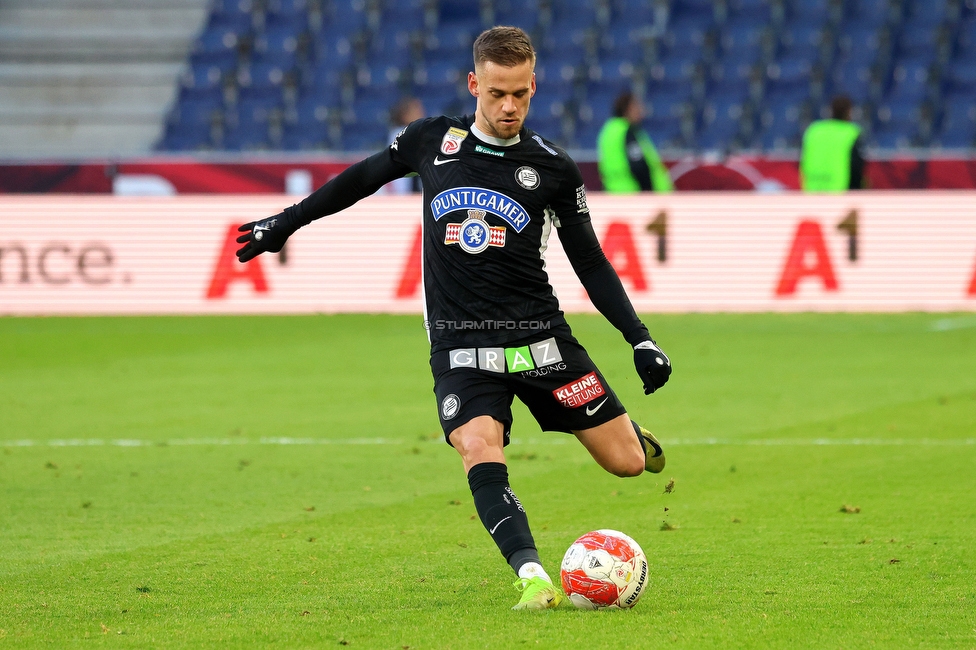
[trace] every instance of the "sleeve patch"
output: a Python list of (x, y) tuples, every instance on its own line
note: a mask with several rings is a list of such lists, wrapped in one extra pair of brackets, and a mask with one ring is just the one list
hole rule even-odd
[(585, 185), (581, 185), (576, 190), (577, 213), (582, 214), (588, 214), (589, 210), (587, 205)]

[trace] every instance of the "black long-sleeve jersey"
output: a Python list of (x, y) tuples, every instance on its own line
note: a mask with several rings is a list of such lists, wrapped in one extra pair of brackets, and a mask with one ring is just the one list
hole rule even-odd
[(576, 164), (565, 152), (525, 127), (517, 137), (505, 142), (480, 133), (472, 127), (472, 116), (421, 119), (407, 126), (387, 149), (352, 166), (284, 214), (298, 226), (348, 207), (391, 180), (416, 171), (423, 183), (423, 291), (432, 352), (453, 348), (504, 345), (566, 324), (545, 269), (545, 252), (554, 226), (573, 266), (595, 305), (632, 345), (649, 338), (592, 231), (583, 180)]

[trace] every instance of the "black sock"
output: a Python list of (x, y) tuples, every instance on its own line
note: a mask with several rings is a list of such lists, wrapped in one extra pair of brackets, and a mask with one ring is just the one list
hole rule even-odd
[(525, 512), (509, 485), (507, 467), (502, 463), (489, 462), (476, 465), (468, 472), (468, 481), (480, 519), (503, 555), (517, 573), (522, 565), (530, 561), (540, 562)]
[(648, 452), (647, 447), (647, 442), (640, 432), (640, 426), (635, 421), (631, 420), (635, 433), (644, 453), (646, 458)]

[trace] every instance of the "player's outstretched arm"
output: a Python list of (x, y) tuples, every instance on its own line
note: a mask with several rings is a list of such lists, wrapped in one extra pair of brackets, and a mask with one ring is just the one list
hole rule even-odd
[(616, 272), (604, 254), (589, 220), (583, 222), (562, 226), (557, 231), (566, 254), (595, 307), (619, 330), (634, 349), (635, 368), (643, 383), (645, 394), (650, 394), (663, 386), (668, 380), (672, 371), (670, 359), (650, 336), (646, 327), (638, 317), (624, 289)]
[(236, 241), (244, 245), (236, 252), (240, 262), (246, 262), (264, 252), (279, 252), (292, 233), (314, 220), (346, 209), (360, 200), (374, 193), (387, 183), (403, 176), (412, 171), (409, 167), (392, 159), (389, 150), (384, 150), (349, 167), (296, 205), (290, 206), (280, 213), (271, 217), (242, 225), (239, 229), (243, 233)]

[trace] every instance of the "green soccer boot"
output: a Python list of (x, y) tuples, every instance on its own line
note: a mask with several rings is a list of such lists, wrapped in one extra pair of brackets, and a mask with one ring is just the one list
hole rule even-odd
[(659, 442), (654, 435), (643, 427), (634, 422), (634, 426), (637, 431), (638, 436), (643, 440), (642, 445), (645, 450), (645, 470), (652, 473), (660, 473), (664, 469), (666, 462), (665, 456), (662, 448)]
[(514, 584), (515, 588), (521, 592), (521, 600), (511, 609), (516, 610), (541, 610), (557, 607), (564, 597), (555, 586), (541, 577), (528, 578), (518, 578)]

